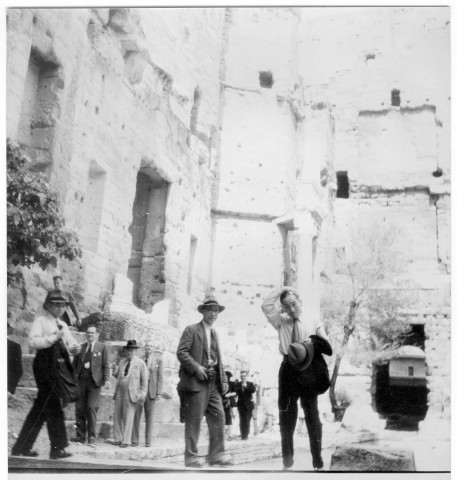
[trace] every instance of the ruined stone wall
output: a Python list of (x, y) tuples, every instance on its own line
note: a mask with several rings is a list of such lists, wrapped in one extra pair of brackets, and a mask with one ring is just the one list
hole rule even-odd
[[(330, 108), (334, 123), (334, 171), (347, 171), (350, 185), (349, 199), (337, 198), (334, 204), (335, 228), (327, 245), (326, 259), (334, 259), (335, 248), (343, 246), (350, 228), (370, 219), (399, 225), (401, 233), (400, 241), (405, 272), (401, 279), (403, 287), (415, 300), (409, 319), (413, 324), (418, 317), (425, 319), (425, 351), (429, 368), (430, 407), (448, 403), (450, 365), (449, 361), (437, 361), (436, 352), (450, 353), (449, 317), (450, 309), (450, 268), (449, 259), (450, 237), (450, 77), (449, 8), (376, 8), (372, 7), (345, 14), (344, 9), (334, 16), (329, 12), (312, 17), (304, 15), (301, 27), (302, 55), (306, 62), (301, 63), (306, 99), (312, 103), (323, 102)], [(332, 269), (331, 262), (327, 261), (326, 268)]]
[(193, 309), (207, 287), (209, 268), (210, 231), (210, 184), (211, 135), (216, 130), (219, 113), (219, 68), (223, 9), (146, 10), (126, 9), (8, 10), (8, 136), (21, 140), (20, 115), (31, 49), (39, 52), (41, 60), (56, 63), (59, 82), (48, 130), (33, 142), (35, 156), (46, 150), (51, 181), (60, 191), (68, 226), (79, 233), (84, 249), (80, 268), (62, 263), (61, 267), (84, 312), (99, 311), (112, 287), (114, 273), (126, 274), (131, 245), (130, 226), (138, 170), (169, 183), (164, 232), (166, 297), (181, 299), (171, 304), (169, 322), (177, 327), (180, 314), (185, 318), (189, 254), (191, 234), (198, 239), (190, 300)]
[(292, 102), (295, 88), (298, 81), (296, 64), (295, 37), (298, 18), (295, 10), (284, 8), (232, 8), (226, 18), (226, 47), (223, 80), (222, 100), (224, 105), (219, 160), (215, 167), (218, 182), (213, 194), (214, 240), (212, 284), (220, 301), (228, 308), (220, 317), (220, 324), (233, 336), (237, 330), (244, 332), (243, 342), (254, 342), (275, 331), (267, 324), (259, 306), (266, 293), (282, 282), (283, 268), (282, 254), (283, 242), (278, 226), (272, 223), (273, 218), (283, 215), (292, 207), (295, 194), (297, 160), (297, 123)]

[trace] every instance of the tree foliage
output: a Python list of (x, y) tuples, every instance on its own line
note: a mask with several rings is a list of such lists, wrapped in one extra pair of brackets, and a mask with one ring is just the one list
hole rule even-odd
[(399, 312), (405, 305), (405, 299), (402, 293), (394, 287), (397, 279), (402, 270), (401, 252), (399, 247), (400, 231), (396, 228), (385, 223), (368, 222), (358, 228), (350, 231), (344, 249), (339, 251), (339, 256), (336, 260), (336, 274), (327, 282), (322, 301), (322, 310), (325, 323), (336, 352), (329, 393), (332, 407), (337, 407), (338, 403), (335, 394), (335, 386), (341, 361), (346, 351), (349, 340), (352, 336), (358, 337), (358, 345), (366, 351), (376, 352), (388, 348), (397, 348), (402, 338), (410, 327), (400, 320)]
[(81, 257), (82, 253), (76, 233), (66, 228), (64, 219), (60, 212), (59, 203), (57, 193), (49, 184), (43, 174), (36, 172), (31, 172), (28, 168), (30, 161), (26, 155), (22, 153), (20, 148), (8, 139), (7, 144), (7, 248), (8, 270), (8, 286), (17, 281), (22, 277), (16, 267), (30, 267), (37, 264), (44, 270), (50, 265), (57, 266), (57, 256), (71, 260)]

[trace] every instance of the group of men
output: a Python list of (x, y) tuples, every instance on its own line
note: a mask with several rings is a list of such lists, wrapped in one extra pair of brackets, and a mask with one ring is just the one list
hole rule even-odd
[[(140, 347), (135, 340), (129, 340), (125, 346), (126, 357), (110, 366), (107, 346), (98, 341), (96, 327), (92, 325), (86, 328), (86, 342), (74, 350), (73, 365), (79, 388), (79, 398), (76, 404), (76, 435), (72, 441), (94, 443), (97, 436), (97, 419), (102, 387), (109, 387), (110, 370), (116, 381), (114, 396), (114, 443), (122, 447), (139, 445), (140, 421), (144, 409), (146, 421), (145, 446), (151, 446), (154, 413), (156, 401), (162, 394), (163, 369), (161, 360), (153, 355), (153, 345), (149, 340), (145, 345), (145, 355), (142, 359), (136, 354)], [(314, 361), (323, 353), (331, 356), (331, 349), (323, 326), (319, 320), (303, 316), (300, 298), (292, 287), (280, 287), (269, 294), (262, 303), (262, 309), (269, 322), (278, 331), (279, 349), (283, 359), (279, 372), (278, 397), (279, 419), (284, 470), (291, 468), (294, 462), (294, 446), (293, 439), (298, 413), (297, 403), (300, 398), (308, 432), (314, 469), (319, 470), (323, 468), (321, 453), (322, 427), (319, 416), (317, 397), (322, 392), (314, 381), (309, 387), (309, 373)], [(207, 461), (210, 466), (230, 466), (233, 460), (225, 453), (225, 420), (223, 397), (229, 393), (228, 382), (222, 361), (220, 341), (214, 326), (219, 314), (226, 309), (210, 294), (197, 309), (202, 315), (202, 321), (185, 327), (177, 349), (177, 357), (180, 363), (178, 390), (180, 401), (180, 417), (185, 426), (185, 463), (187, 467), (200, 468), (207, 464), (198, 451), (201, 422), (205, 415), (209, 431), (209, 445)], [(247, 381), (247, 371), (241, 371), (241, 380), (236, 386), (242, 439), (247, 439), (250, 431), (250, 423), (255, 406), (252, 397), (256, 389), (253, 383)], [(54, 279), (56, 289), (49, 293), (45, 304), (54, 316), (61, 333), (45, 337), (37, 348), (43, 348), (55, 338), (62, 338), (63, 313), (72, 302), (62, 288), (58, 277)], [(15, 450), (16, 454), (37, 456), (30, 445), (22, 446), (18, 440)], [(71, 455), (59, 447), (58, 454), (51, 454), (51, 458), (62, 458)], [(75, 317), (80, 325), (79, 312)]]
[[(323, 326), (319, 319), (303, 318), (301, 302), (297, 292), (291, 287), (280, 287), (269, 294), (262, 303), (262, 309), (269, 322), (278, 331), (279, 349), (283, 359), (279, 372), (278, 404), (283, 463), (285, 471), (294, 465), (294, 446), (293, 439), (298, 413), (297, 403), (299, 398), (304, 412), (309, 438), (314, 470), (320, 470), (324, 467), (321, 455), (322, 437), (322, 425), (320, 421), (317, 400), (321, 387), (316, 379), (312, 379), (314, 387), (310, 387), (306, 375), (310, 371), (314, 356), (319, 357), (323, 353), (331, 355), (331, 349)], [(185, 466), (199, 468), (205, 466), (206, 462), (198, 453), (198, 448), (201, 420), (205, 415), (209, 431), (209, 448), (207, 458), (209, 466), (230, 466), (233, 460), (225, 453), (224, 418), (223, 398), (228, 392), (228, 380), (222, 364), (220, 343), (213, 325), (225, 307), (219, 304), (214, 296), (209, 295), (202, 304), (197, 307), (203, 319), (198, 323), (187, 326), (182, 335), (177, 351), (177, 357), (180, 363), (178, 390), (181, 402), (181, 417), (185, 425)], [(247, 408), (240, 411), (240, 425), (242, 437), (247, 438), (253, 409), (252, 392), (246, 381), (246, 372), (242, 373), (238, 397), (249, 391)]]
[(137, 357), (137, 351), (140, 347), (135, 340), (129, 340), (124, 348), (127, 357), (121, 359), (118, 365), (114, 363), (110, 365), (107, 346), (101, 342), (97, 341), (97, 331), (95, 326), (89, 326), (86, 331), (87, 341), (82, 345), (80, 353), (74, 358), (75, 375), (78, 381), (80, 395), (76, 405), (76, 435), (70, 440), (82, 443), (95, 443), (97, 436), (97, 414), (99, 407), (102, 387), (109, 387), (110, 372), (117, 380), (114, 393), (115, 404), (113, 417), (114, 431), (114, 443), (122, 447), (139, 446), (141, 416), (144, 410), (146, 427), (145, 432), (145, 447), (151, 446), (156, 400), (162, 396), (163, 362), (153, 354), (154, 347), (152, 341), (147, 341), (145, 345), (145, 354), (143, 358)]

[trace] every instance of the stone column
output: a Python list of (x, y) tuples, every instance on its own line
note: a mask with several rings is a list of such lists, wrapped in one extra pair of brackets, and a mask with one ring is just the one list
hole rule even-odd
[(319, 291), (317, 283), (317, 277), (314, 271), (315, 265), (315, 260), (313, 252), (313, 240), (318, 234), (314, 220), (309, 213), (301, 213), (294, 216), (295, 235), (297, 252), (296, 264), (297, 268), (296, 276), (297, 282), (296, 286), (301, 299), (304, 312), (310, 312), (314, 318), (319, 316), (320, 301), (319, 296)]

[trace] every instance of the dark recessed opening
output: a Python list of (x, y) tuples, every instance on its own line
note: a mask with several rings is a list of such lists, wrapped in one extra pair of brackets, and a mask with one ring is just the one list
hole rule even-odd
[(400, 91), (397, 89), (393, 89), (391, 92), (391, 105), (394, 106), (400, 106), (401, 101), (400, 96)]
[(337, 198), (345, 198), (345, 199), (349, 198), (349, 186), (348, 173), (345, 171), (341, 171), (336, 173), (337, 181), (337, 195), (336, 193)]
[(402, 335), (400, 339), (402, 345), (406, 345), (418, 347), (425, 351), (425, 332), (423, 324), (411, 324), (410, 331)]
[(259, 73), (259, 78), (260, 86), (263, 88), (272, 88), (274, 82), (272, 73), (269, 71), (262, 71), (260, 72)]
[(443, 174), (443, 172), (441, 168), (439, 167), (431, 174), (435, 177), (441, 177)]

